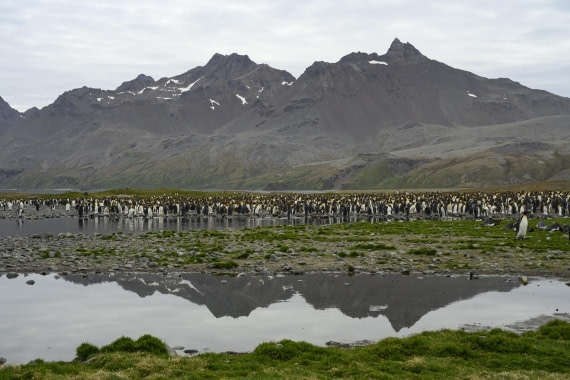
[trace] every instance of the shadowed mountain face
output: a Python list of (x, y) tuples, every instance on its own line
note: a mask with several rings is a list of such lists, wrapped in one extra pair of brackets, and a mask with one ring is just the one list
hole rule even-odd
[(468, 299), (485, 292), (494, 291), (509, 291), (519, 286), (519, 282), (509, 282), (496, 278), (481, 278), (476, 281), (470, 281), (465, 278), (427, 277), (420, 280), (413, 277), (397, 275), (379, 276), (362, 275), (349, 277), (345, 274), (311, 274), (300, 276), (269, 277), (248, 275), (236, 278), (219, 277), (206, 274), (188, 273), (175, 278), (151, 274), (99, 274), (86, 276), (80, 275), (69, 275), (64, 278), (68, 281), (86, 285), (107, 282), (115, 282), (126, 290), (131, 291), (142, 297), (150, 296), (156, 292), (175, 295), (199, 305), (205, 305), (216, 318), (228, 316), (235, 318), (247, 316), (257, 308), (266, 308), (274, 303), (290, 299), (294, 294), (298, 293), (317, 310), (336, 308), (346, 315), (355, 318), (376, 317), (384, 314), (396, 332), (404, 328), (410, 328), (427, 313), (458, 301)]
[(18, 111), (10, 107), (11, 106), (0, 97), (0, 136), (9, 129), (16, 124), (16, 122), (20, 119), (21, 115)]
[(315, 62), (297, 79), (287, 72), (256, 63), (241, 55), (214, 55), (207, 64), (171, 78), (154, 79), (142, 74), (112, 90), (81, 88), (64, 93), (52, 104), (40, 110), (31, 110), (14, 122), (0, 125), (0, 187), (48, 188), (53, 187), (103, 188), (114, 187), (156, 187), (288, 190), (360, 189), (476, 186), (570, 179), (570, 148), (564, 142), (570, 138), (570, 99), (526, 87), (508, 79), (487, 79), (428, 58), (412, 45), (395, 39), (386, 54), (351, 53), (335, 63)]

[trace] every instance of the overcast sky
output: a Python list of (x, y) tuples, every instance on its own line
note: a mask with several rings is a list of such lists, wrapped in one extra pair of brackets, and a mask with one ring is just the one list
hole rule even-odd
[(111, 90), (142, 73), (157, 79), (176, 75), (205, 64), (215, 53), (248, 55), (254, 62), (285, 70), (298, 77), (315, 61), (337, 62), (350, 52), (385, 53), (394, 38), (409, 42), (429, 58), (490, 78), (507, 77), (532, 88), (542, 89), (570, 98), (570, 0), (349, 0), (344, 1), (324, 0), (90, 0), (0, 0), (0, 96), (14, 108), (23, 111), (33, 106), (41, 108), (53, 102), (62, 92), (84, 86)]

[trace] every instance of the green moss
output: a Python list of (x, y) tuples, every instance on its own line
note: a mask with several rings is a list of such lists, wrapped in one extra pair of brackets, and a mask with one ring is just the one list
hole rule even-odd
[(235, 257), (237, 259), (246, 259), (250, 257), (251, 255), (255, 253), (255, 250), (251, 249), (247, 249), (242, 252), (236, 254)]

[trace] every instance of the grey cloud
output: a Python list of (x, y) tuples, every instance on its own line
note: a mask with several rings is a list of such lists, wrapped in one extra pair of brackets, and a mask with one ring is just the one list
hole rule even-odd
[(564, 37), (570, 35), (570, 1), (465, 1), (437, 0), (428, 2), (419, 0), (291, 1), (228, 1), (140, 0), (81, 2), (68, 0), (52, 1), (32, 0), (27, 2), (9, 1), (0, 3), (0, 95), (19, 110), (32, 104), (41, 107), (50, 103), (63, 91), (84, 85), (100, 88), (112, 88), (142, 72), (156, 78), (178, 74), (204, 63), (215, 53), (229, 54), (235, 52), (249, 55), (254, 61), (289, 71), (297, 77), (316, 60), (335, 62), (352, 51), (384, 53), (395, 37), (411, 43), (427, 56), (455, 67), (491, 77), (503, 76), (563, 95), (570, 96), (570, 86), (554, 79), (540, 67), (557, 67), (555, 76), (570, 77), (569, 66), (556, 64), (570, 61), (570, 42)]

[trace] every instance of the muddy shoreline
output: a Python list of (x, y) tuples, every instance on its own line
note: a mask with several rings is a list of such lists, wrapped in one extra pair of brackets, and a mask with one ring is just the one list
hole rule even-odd
[[(503, 254), (481, 253), (475, 254), (471, 251), (454, 250), (443, 254), (438, 253), (433, 257), (416, 257), (407, 253), (410, 249), (422, 247), (422, 244), (410, 243), (414, 237), (408, 234), (405, 239), (397, 235), (382, 236), (382, 244), (388, 245), (394, 249), (379, 251), (368, 251), (366, 255), (355, 257), (348, 255), (351, 243), (341, 239), (331, 242), (318, 242), (309, 250), (303, 242), (288, 241), (284, 250), (283, 244), (251, 240), (243, 242), (240, 229), (222, 231), (222, 239), (216, 234), (204, 234), (199, 231), (188, 231), (181, 236), (146, 233), (125, 233), (113, 234), (111, 238), (100, 234), (66, 233), (0, 237), (0, 274), (55, 273), (62, 275), (74, 273), (142, 272), (167, 274), (193, 272), (216, 274), (225, 273), (236, 275), (240, 273), (279, 274), (299, 275), (312, 272), (342, 272), (379, 274), (388, 273), (467, 276), (500, 275), (552, 278), (570, 282), (570, 266), (567, 252), (556, 252), (551, 255), (523, 255), (516, 252)], [(78, 218), (74, 209), (68, 211), (60, 207), (55, 209), (26, 207), (24, 212), (26, 220), (48, 218)], [(226, 253), (240, 250), (248, 251), (247, 257), (238, 260)], [(0, 217), (18, 220), (13, 211), (1, 210)], [(321, 233), (320, 226), (306, 226), (315, 234)], [(556, 259), (544, 266), (545, 258), (552, 257)], [(219, 264), (226, 261), (233, 264), (223, 267)]]

